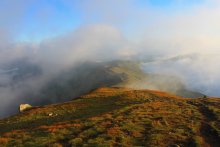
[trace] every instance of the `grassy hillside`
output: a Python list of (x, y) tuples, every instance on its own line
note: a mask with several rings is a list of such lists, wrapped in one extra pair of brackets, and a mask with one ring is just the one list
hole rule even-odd
[(36, 107), (30, 110), (8, 118), (0, 120), (0, 142), (1, 146), (85, 146), (150, 146), (154, 147), (161, 146), (206, 146), (220, 146), (220, 99), (216, 98), (196, 98), (198, 99), (183, 98), (166, 93), (157, 91), (145, 90), (134, 90), (126, 88), (100, 88), (85, 95), (65, 103), (49, 105), (40, 107)]

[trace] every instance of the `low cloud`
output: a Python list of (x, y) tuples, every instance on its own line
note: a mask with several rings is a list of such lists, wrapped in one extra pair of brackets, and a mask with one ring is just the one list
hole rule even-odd
[[(119, 59), (126, 59), (137, 54), (129, 44), (131, 43), (124, 37), (120, 31), (113, 27), (109, 25), (100, 24), (98, 25), (89, 25), (83, 26), (76, 30), (63, 35), (58, 37), (52, 38), (45, 40), (40, 43), (36, 44), (25, 43), (13, 44), (7, 44), (7, 48), (1, 50), (1, 68), (2, 73), (0, 74), (1, 108), (2, 114), (1, 112), (0, 117), (13, 112), (15, 109), (10, 110), (8, 106), (26, 102), (24, 101), (31, 101), (27, 98), (23, 98), (30, 93), (35, 94), (49, 81), (63, 72), (67, 71), (75, 66), (79, 63), (93, 61), (109, 61)], [(19, 75), (19, 79), (14, 78), (17, 71), (25, 74), (23, 75)], [(17, 69), (14, 71), (12, 70)], [(31, 71), (24, 71), (29, 70)], [(38, 74), (34, 73), (37, 72)]]

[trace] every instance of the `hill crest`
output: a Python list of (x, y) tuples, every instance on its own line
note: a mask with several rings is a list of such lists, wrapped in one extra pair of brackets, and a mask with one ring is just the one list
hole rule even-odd
[(219, 145), (220, 123), (220, 99), (212, 98), (198, 98), (194, 99), (188, 98), (184, 98), (167, 93), (158, 91), (146, 90), (135, 90), (128, 88), (108, 87), (104, 87), (94, 90), (87, 94), (68, 102), (37, 107), (23, 113), (1, 120), (0, 121), (0, 143), (6, 146), (25, 145), (32, 145), (37, 144), (40, 146), (54, 145), (65, 146), (147, 146), (171, 146), (175, 145), (184, 146), (193, 146), (197, 145), (208, 146), (212, 146)]

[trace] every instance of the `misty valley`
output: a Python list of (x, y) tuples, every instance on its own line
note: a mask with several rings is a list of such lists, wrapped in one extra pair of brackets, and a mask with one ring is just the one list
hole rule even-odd
[(80, 63), (68, 69), (49, 77), (44, 73), (41, 66), (33, 63), (27, 59), (21, 59), (12, 63), (11, 63), (5, 67), (1, 74), (1, 94), (7, 97), (5, 103), (1, 103), (1, 113), (1, 117), (7, 116), (13, 114), (18, 113), (18, 106), (23, 103), (31, 104), (35, 106), (64, 102), (75, 98), (90, 91), (100, 87), (127, 87), (137, 89), (148, 89), (166, 91), (184, 97), (203, 97), (204, 94), (200, 91), (197, 91), (186, 86), (184, 81), (176, 75), (164, 73), (158, 71), (154, 73), (149, 73), (143, 69), (149, 70), (151, 67), (145, 64), (151, 64), (146, 62), (142, 65), (142, 61), (122, 61), (88, 62)]

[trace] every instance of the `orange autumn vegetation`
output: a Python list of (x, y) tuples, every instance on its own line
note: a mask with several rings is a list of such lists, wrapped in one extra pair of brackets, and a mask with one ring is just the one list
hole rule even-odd
[[(100, 88), (85, 95), (66, 103), (44, 106), (4, 119), (0, 121), (0, 143), (4, 146), (32, 146), (36, 144), (40, 146), (128, 146), (171, 146), (175, 145), (184, 146), (213, 146), (220, 145), (214, 140), (219, 140), (220, 128), (220, 99), (214, 98), (197, 98), (193, 99), (189, 98), (185, 99), (174, 95), (158, 91), (146, 90), (136, 90), (125, 88)], [(50, 117), (48, 113), (54, 113)]]

